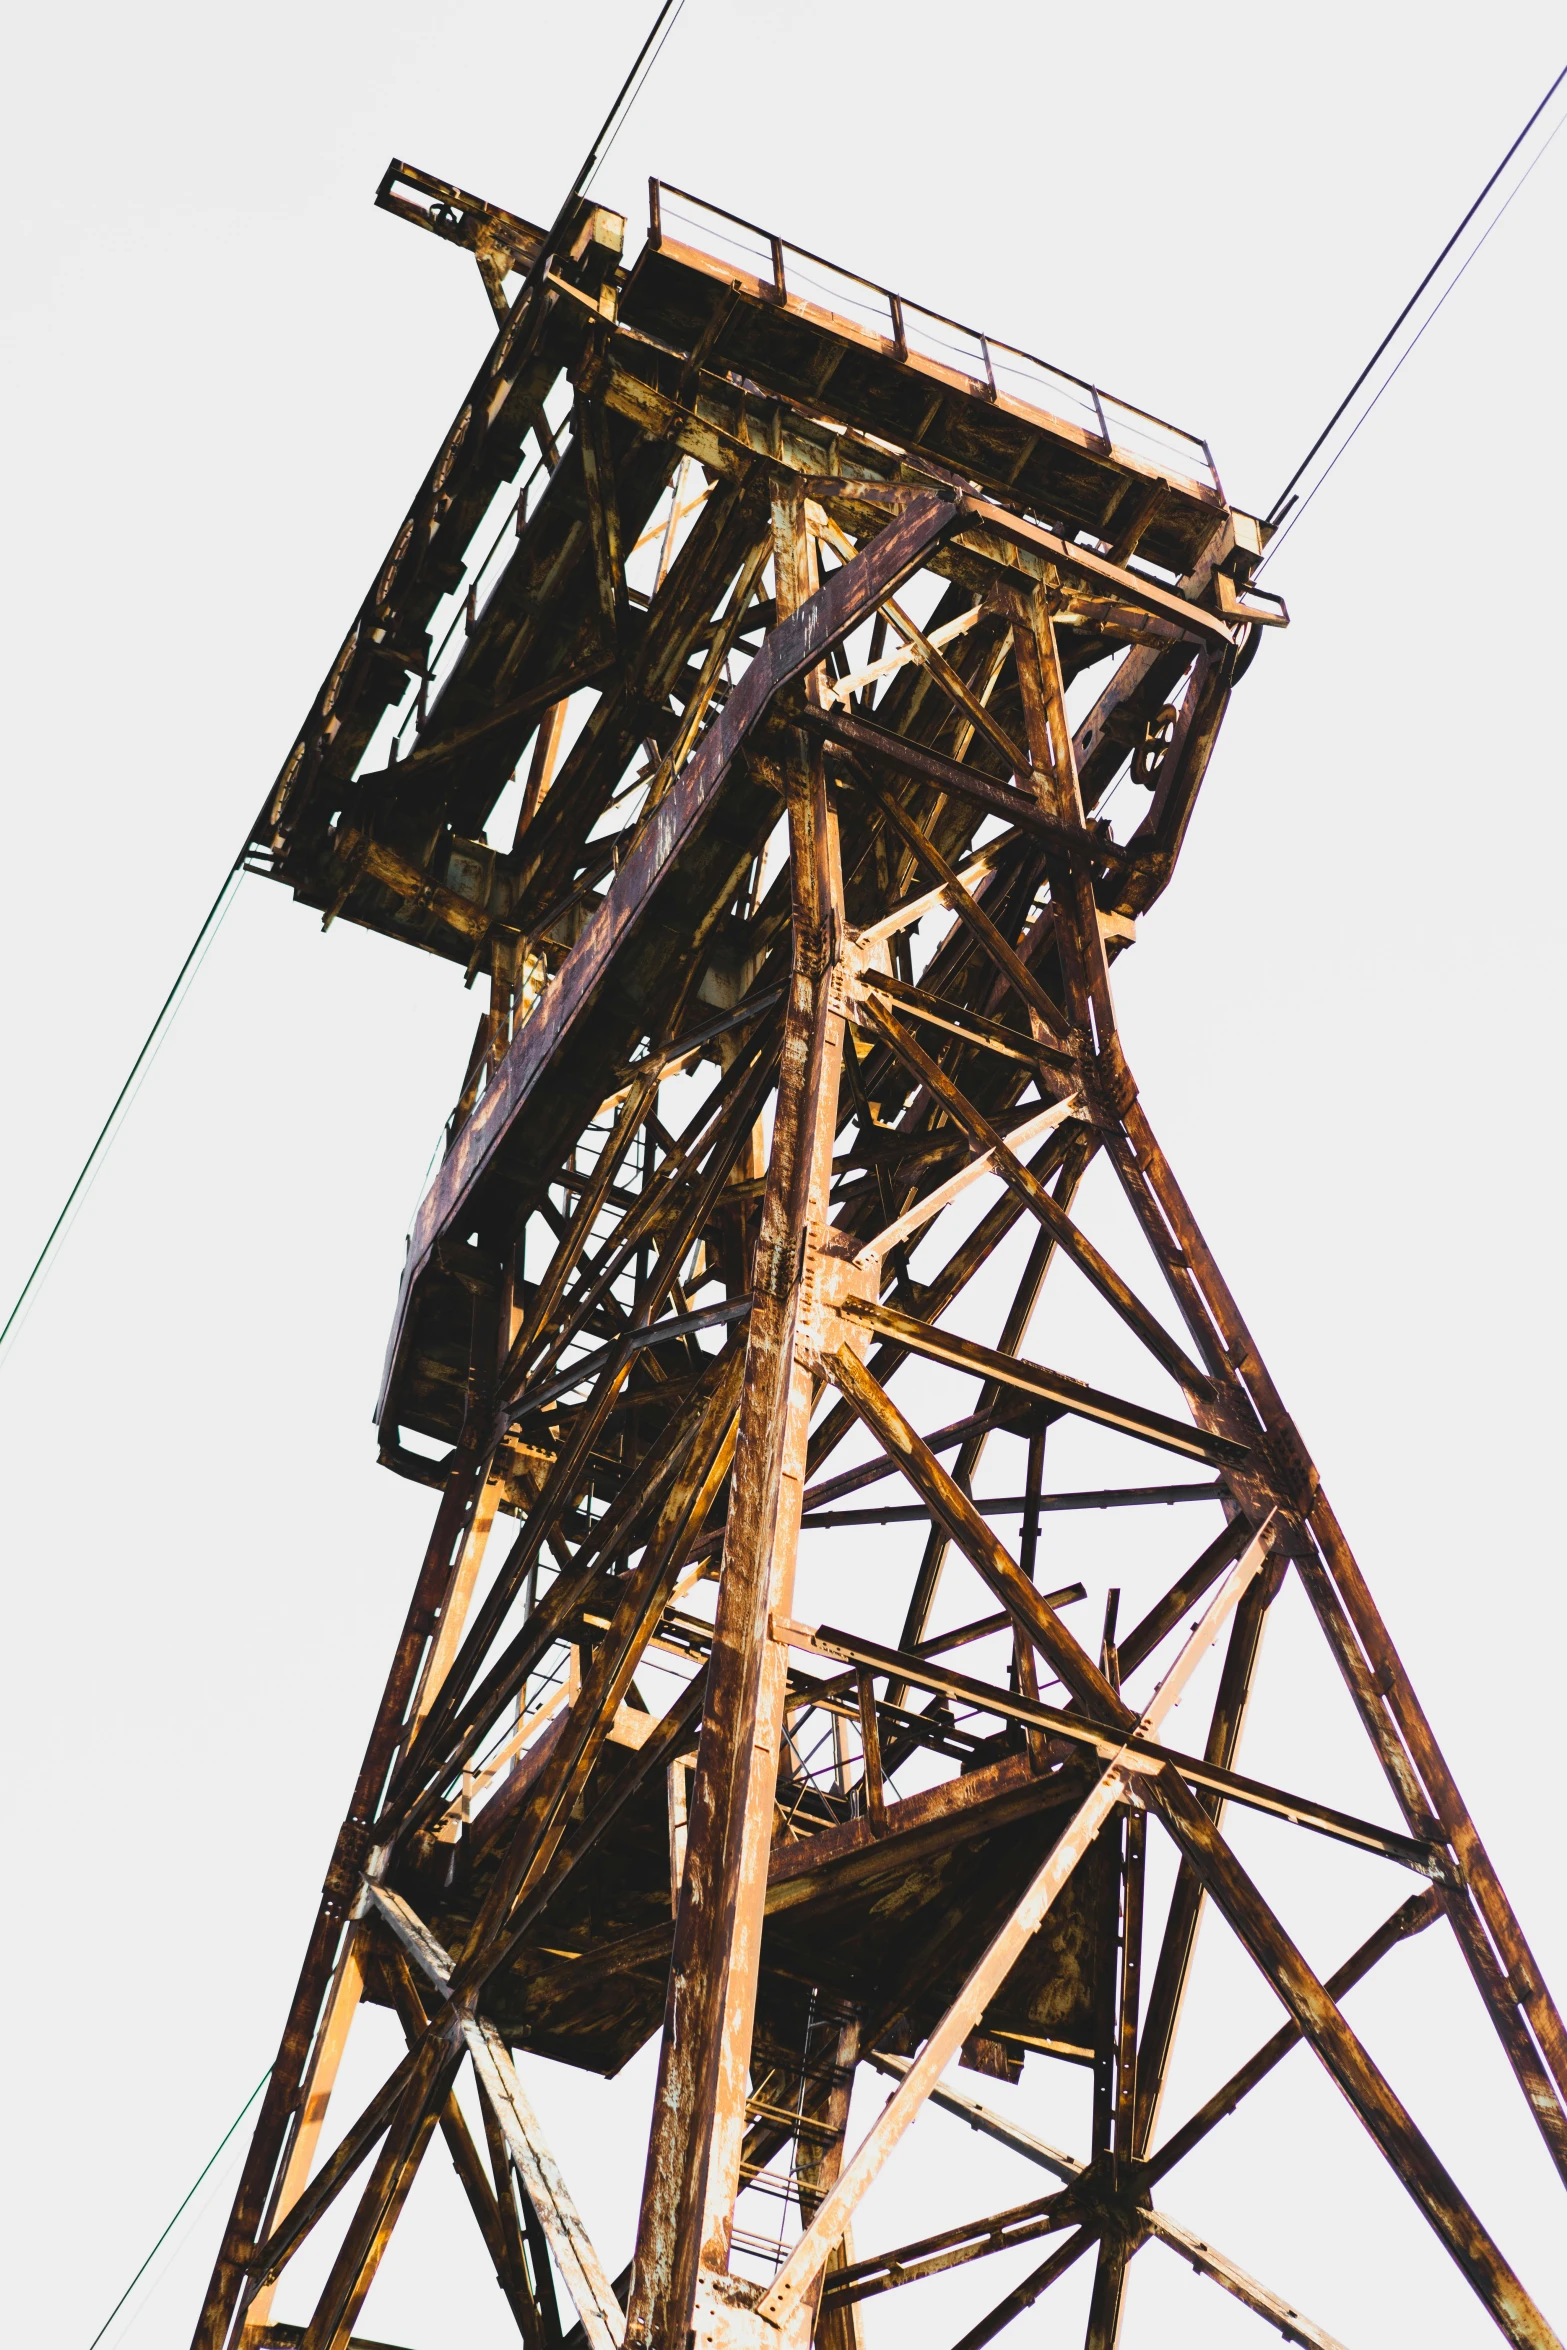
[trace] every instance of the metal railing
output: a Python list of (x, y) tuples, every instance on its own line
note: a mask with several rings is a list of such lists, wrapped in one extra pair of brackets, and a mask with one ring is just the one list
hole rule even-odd
[[(419, 668), (410, 665), (408, 681), (397, 702), (384, 710), (356, 765), (356, 777), (399, 762), (422, 734), (433, 698), (447, 680), (543, 494), (543, 488), (571, 442), (570, 410), (558, 426), (545, 421), (554, 454), (545, 449), (538, 426), (531, 426), (523, 442), (524, 456), (515, 479), (501, 484), (471, 536), (458, 586), (441, 602), (450, 609), (444, 630)], [(534, 452), (532, 464), (526, 462), (530, 446)]]
[(696, 249), (715, 262), (747, 277), (780, 306), (806, 310), (884, 342), (899, 361), (923, 359), (966, 378), (975, 395), (1015, 408), (1047, 428), (1065, 426), (1141, 468), (1169, 476), (1222, 501), (1224, 492), (1207, 442), (1028, 353), (922, 306), (667, 182), (650, 180), (650, 241), (657, 250), (667, 241)]

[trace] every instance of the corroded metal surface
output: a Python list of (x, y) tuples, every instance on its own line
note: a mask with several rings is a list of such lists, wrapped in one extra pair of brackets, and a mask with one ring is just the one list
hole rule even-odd
[[(854, 2350), (858, 2303), (1037, 2238), (1058, 2240), (1001, 2300), (974, 2283), (973, 2350), (1091, 2255), (1089, 2350), (1112, 2350), (1135, 2254), (1157, 2238), (1292, 2341), (1332, 2345), (1323, 2329), (1152, 2202), (1153, 2189), (1295, 2045), (1309, 2044), (1509, 2341), (1540, 2347), (1556, 2336), (1342, 2013), (1343, 1994), (1411, 1934), (1447, 1919), (1554, 2163), (1567, 2180), (1567, 2037), (1311, 1463), (1146, 1118), (1119, 1034), (1110, 970), (1171, 878), (1228, 699), (1281, 608), (1250, 585), (1266, 530), (1228, 505), (1207, 445), (1073, 377), (664, 186), (634, 259), (618, 216), (579, 202), (552, 232), (397, 163), (379, 200), (476, 257), (499, 332), (256, 821), (252, 861), (320, 913), (420, 946), (488, 991), (438, 1172), (412, 1233), (378, 1408), (382, 1460), (441, 1497), (196, 2338), (199, 2350), (344, 2350), (424, 2154), (439, 2131), (523, 2341), (606, 2350)], [(1289, 1575), (1304, 1588), (1388, 1781), (1388, 1818), (1369, 1821), (1235, 1769), (1263, 1628)], [(661, 2058), (632, 2268), (609, 2277), (528, 2100), (519, 2053), (613, 2074), (656, 2036)], [(1337, 1975), (1319, 1982), (1224, 1838), (1236, 1802), (1421, 1881)], [(854, 2245), (852, 2215), (933, 2105), (1054, 2176), (1053, 2189), (892, 2250)], [(1165, 2091), (1204, 1903), (1215, 1906), (1284, 2004), (1285, 2027), (1199, 2111), (1165, 2128)], [(1151, 1540), (1133, 1624), (1084, 1631), (1073, 1535), (1084, 1510), (1165, 1511), (1193, 1530), (1179, 1574)], [(1092, 2068), (1090, 2142), (1051, 2150), (939, 2075), (951, 2057), (1003, 2084), (1039, 2063)], [(362, 1998), (394, 2010), (409, 2051), (364, 2112), (322, 2129), (345, 2037)], [(1046, 1281), (1086, 1286), (1128, 1366), (1123, 1393), (1058, 1359)], [(293, 2253), (342, 2198), (349, 2224), (303, 2327), (270, 2314)], [(1223, 1652), (1207, 1726), (1182, 1738), (1165, 1714), (1210, 1644)], [(1129, 1203), (1141, 1249), (1110, 1254), (1090, 1235), (1095, 1183)], [(856, 2146), (849, 2092), (866, 2064), (898, 2086)], [(1092, 1485), (1046, 1478), (1081, 1426), (1096, 1431)], [(1179, 1855), (1173, 1895), (1152, 1903), (1145, 1855), (1161, 1835)], [(469, 2063), (485, 2122), (481, 2147), (453, 2090)]]

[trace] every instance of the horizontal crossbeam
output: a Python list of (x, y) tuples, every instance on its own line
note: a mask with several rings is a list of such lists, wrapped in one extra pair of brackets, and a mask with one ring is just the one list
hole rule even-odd
[[(1101, 1489), (1033, 1495), (973, 1496), (973, 1506), (984, 1515), (1012, 1515), (1036, 1509), (1042, 1514), (1175, 1505), (1190, 1502), (1214, 1502), (1227, 1491), (1222, 1485), (1189, 1484)], [(839, 1511), (809, 1511), (802, 1519), (802, 1528), (928, 1521), (932, 1515), (928, 1504), (891, 1504)]]
[(964, 1702), (979, 1710), (1041, 1730), (1110, 1759), (1124, 1752), (1172, 1767), (1192, 1785), (1230, 1801), (1380, 1855), (1430, 1878), (1446, 1878), (1447, 1864), (1441, 1848), (1278, 1789), (1109, 1724), (1092, 1722), (1081, 1715), (1006, 1692), (915, 1652), (886, 1648), (828, 1626), (814, 1627), (788, 1622), (774, 1628), (790, 1645)]
[(1076, 2215), (1071, 2188), (901, 2246), (897, 2250), (860, 2260), (827, 2273), (823, 2293), (823, 2307), (845, 2306), (1055, 2232), (1071, 2224)]
[(837, 1311), (925, 1358), (1058, 1405), (1076, 1415), (1190, 1458), (1223, 1467), (1245, 1467), (1254, 1458), (1246, 1446), (1093, 1388), (1065, 1374), (972, 1342), (886, 1305), (851, 1297), (843, 1301)]

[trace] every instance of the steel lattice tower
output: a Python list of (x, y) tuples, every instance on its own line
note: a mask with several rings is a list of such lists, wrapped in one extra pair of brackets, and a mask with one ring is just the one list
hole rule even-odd
[[(963, 2350), (979, 2350), (1080, 2259), (1093, 2267), (1089, 2350), (1116, 2343), (1130, 2259), (1158, 2238), (1299, 2344), (1331, 2337), (1161, 2209), (1160, 2181), (1304, 2038), (1512, 2343), (1557, 2339), (1343, 2015), (1343, 1994), (1402, 1940), (1435, 1923), (1452, 1933), (1555, 2165), (1567, 2179), (1567, 2035), (1315, 1471), (1148, 1121), (1117, 1030), (1110, 969), (1170, 880), (1229, 698), (1280, 606), (1250, 584), (1266, 531), (1228, 503), (1204, 442), (657, 183), (646, 245), (628, 265), (620, 217), (575, 197), (549, 232), (396, 164), (379, 200), (477, 255), (499, 330), (256, 824), (251, 861), (313, 908), (422, 948), (489, 986), (439, 1171), (412, 1233), (379, 1404), (381, 1460), (440, 1496), (196, 2337), (198, 2350), (344, 2349), (430, 2138), (442, 2133), (527, 2350), (854, 2350), (862, 2300), (1037, 2238), (1042, 2262), (999, 2302), (979, 2267)], [(1235, 1770), (1265, 1622), (1295, 1577), (1384, 1772), (1393, 1827)], [(663, 2035), (634, 2261), (608, 2276), (527, 2102), (518, 2050), (609, 2074)], [(1412, 1872), (1419, 1886), (1324, 1984), (1225, 1840), (1235, 1804)], [(888, 2251), (853, 2243), (864, 2192), (929, 2104), (957, 2113), (1018, 2156), (1018, 2203)], [(1236, 1935), (1284, 2006), (1282, 2027), (1197, 2113), (1171, 2119), (1163, 2096), (1205, 1902)], [(1028, 2061), (1093, 2068), (1092, 2142), (1056, 2150), (942, 2078), (953, 2061), (1007, 2081)], [(1073, 1513), (1115, 1507), (1148, 1534), (1139, 1619), (1074, 1630)], [(1056, 1368), (1040, 1292), (1050, 1270), (1088, 1299), (1132, 1364), (1123, 1395)], [(363, 1998), (395, 2010), (408, 2052), (364, 2113), (322, 2134), (346, 2033)], [(351, 2216), (309, 2323), (275, 2323), (271, 2298), (291, 2256), (338, 2197)], [(1113, 1265), (1082, 1223), (1092, 1165), (1135, 1220), (1140, 1262)], [(1207, 1728), (1172, 1745), (1166, 1717), (1214, 1644), (1221, 1650)], [(864, 2066), (891, 2084), (869, 2132), (849, 2144), (850, 2088)], [(1172, 1897), (1144, 1915), (1149, 1829), (1179, 1855)], [(1047, 1458), (1107, 1464), (1092, 1490), (1046, 1483)], [(748, 2219), (761, 2197), (789, 2223), (771, 2250)], [(796, 1564), (835, 1620), (803, 1621)], [(1170, 1581), (1169, 1528), (1197, 1526)], [(1129, 765), (1118, 830), (1099, 811)]]

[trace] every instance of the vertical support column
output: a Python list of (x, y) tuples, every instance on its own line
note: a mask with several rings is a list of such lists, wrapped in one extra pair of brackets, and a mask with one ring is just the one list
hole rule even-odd
[(1146, 1813), (1138, 1808), (1128, 1813), (1125, 1828), (1125, 1857), (1121, 1917), (1121, 1954), (1113, 2150), (1118, 2166), (1132, 2158), (1135, 2122), (1140, 2002), (1143, 1910), (1146, 1855)]
[[(1103, 1935), (1094, 2030), (1094, 2086), (1092, 2128), (1092, 2167), (1113, 2196), (1118, 2179), (1119, 2062), (1124, 1971), (1120, 1959), (1129, 1866), (1128, 1818), (1118, 1813), (1099, 1830), (1100, 1841), (1111, 1840), (1115, 1867), (1107, 1874), (1102, 1896)], [(1085, 2350), (1117, 2350), (1124, 2307), (1129, 2241), (1112, 2207), (1098, 2241), (1094, 2279), (1085, 2336)], [(1112, 1613), (1107, 1612), (1106, 1658), (1113, 1666)]]
[[(1140, 2158), (1148, 2153), (1154, 2137), (1197, 1942), (1204, 1901), (1203, 1888), (1194, 1870), (1182, 1861), (1166, 1919), (1140, 2047), (1130, 2151)], [(1276, 1555), (1248, 1589), (1236, 1611), (1204, 1750), (1205, 1758), (1229, 1769), (1235, 1761), (1257, 1669), (1267, 1617), (1282, 1582), (1283, 1564)], [(1222, 1823), (1224, 1806), (1218, 1798), (1206, 1795), (1198, 1799), (1216, 1825)]]
[[(687, 2339), (700, 2271), (726, 2273), (745, 2125), (746, 2086), (786, 1686), (787, 1652), (770, 1638), (769, 1616), (790, 1611), (814, 1379), (799, 1349), (808, 1252), (824, 1226), (843, 1043), (843, 1018), (830, 1009), (830, 987), (842, 905), (836, 833), (819, 752), (803, 746), (788, 788), (794, 954), (769, 1168), (754, 1268), (745, 1375), (706, 1707), (691, 1798), (686, 1864), (674, 1943), (662, 2053), (638, 2236), (628, 2344), (680, 2345)], [(798, 490), (784, 485), (775, 495), (773, 549), (779, 617), (784, 619), (815, 590), (814, 551)]]
[(1117, 1813), (1100, 1829), (1098, 1841), (1109, 1846), (1113, 1861), (1095, 1898), (1099, 1911), (1101, 1961), (1094, 1993), (1093, 2049), (1094, 2053), (1091, 2149), (1094, 2164), (1105, 2170), (1113, 2143), (1115, 2111), (1115, 2074), (1118, 2033), (1118, 1970), (1115, 1959), (1119, 1948), (1122, 1889), (1125, 1864), (1124, 1818)]
[[(1038, 1551), (1040, 1534), (1040, 1501), (1042, 1496), (1046, 1433), (1046, 1424), (1041, 1416), (1028, 1431), (1026, 1484), (1027, 1502), (1020, 1532), (1019, 1568), (1031, 1584), (1037, 1584)], [(1012, 1676), (1015, 1687), (1026, 1698), (1037, 1701), (1040, 1695), (1036, 1651), (1019, 1626), (1014, 1625)], [(1044, 1733), (1031, 1726), (1025, 1733), (1026, 1746), (1037, 1768), (1045, 1768), (1048, 1742)]]
[(1124, 2312), (1126, 2273), (1134, 2241), (1123, 2228), (1107, 2220), (1099, 2239), (1096, 2268), (1085, 2340), (1085, 2350), (1117, 2350)]
[[(1108, 1973), (1110, 2028), (1100, 2059), (1109, 2077), (1102, 2123), (1097, 2101), (1094, 2154), (1112, 2194), (1122, 2186), (1132, 2154), (1135, 2119), (1143, 1905), (1146, 1846), (1146, 1812), (1131, 1807), (1120, 1824), (1119, 1866), (1113, 1888), (1119, 1943), (1118, 1964)], [(1084, 2350), (1117, 2350), (1124, 2315), (1127, 2268), (1139, 2240), (1130, 2225), (1117, 2223), (1113, 2214), (1100, 2238)]]
[[(829, 2023), (828, 2036), (835, 2044), (826, 2077), (816, 2095), (806, 2095), (802, 2118), (812, 2126), (800, 2134), (795, 2159), (802, 2225), (808, 2227), (840, 2176), (861, 2030), (860, 2018), (851, 2015), (835, 2026)], [(851, 2227), (835, 2247), (809, 2296), (815, 2314), (814, 2339), (818, 2350), (863, 2350), (857, 2303), (818, 2313), (823, 2285), (834, 2268), (846, 2266), (854, 2259)]]

